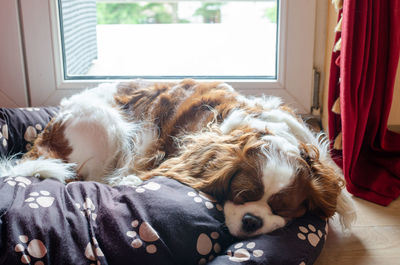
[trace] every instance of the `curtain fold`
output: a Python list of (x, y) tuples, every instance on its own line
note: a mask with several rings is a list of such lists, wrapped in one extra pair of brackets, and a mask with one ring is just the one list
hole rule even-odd
[(339, 17), (343, 16), (342, 23), (342, 31), (337, 33), (336, 41), (341, 40), (341, 50), (332, 53), (332, 58), (328, 102), (330, 109), (339, 96), (340, 100), (340, 114), (329, 113), (329, 134), (332, 141), (341, 133), (342, 149), (333, 151), (337, 163), (342, 167), (347, 183), (347, 189), (355, 195), (382, 205), (387, 205), (400, 195), (400, 135), (388, 130), (387, 125), (393, 94), (394, 85), (400, 53), (400, 1), (394, 0), (343, 0), (343, 9), (339, 12)]

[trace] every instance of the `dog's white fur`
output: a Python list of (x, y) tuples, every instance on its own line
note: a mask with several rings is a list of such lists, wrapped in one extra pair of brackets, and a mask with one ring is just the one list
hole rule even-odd
[[(77, 171), (88, 180), (107, 182), (113, 184), (135, 184), (140, 183), (140, 179), (130, 174), (129, 169), (136, 155), (144, 152), (157, 134), (157, 130), (144, 122), (124, 118), (114, 101), (113, 95), (116, 91), (116, 84), (104, 84), (96, 88), (88, 90), (63, 100), (60, 105), (60, 111), (56, 119), (62, 120), (65, 127), (65, 136), (73, 150), (68, 163), (55, 159), (26, 160), (22, 163), (15, 166), (5, 165), (0, 170), (1, 176), (30, 175), (39, 175), (43, 177), (55, 177), (62, 181), (73, 177)], [(294, 117), (279, 109), (282, 103), (280, 99), (275, 97), (249, 98), (240, 95), (237, 100), (249, 106), (261, 106), (264, 110), (263, 114), (258, 116), (247, 115), (240, 109), (232, 111), (220, 126), (221, 133), (226, 134), (245, 124), (252, 128), (262, 131), (266, 128), (274, 134), (264, 136), (264, 140), (270, 142), (274, 150), (280, 150), (286, 153), (300, 155), (299, 141), (314, 144), (318, 149), (321, 159), (335, 167), (334, 163), (329, 157), (328, 144), (323, 135), (315, 135)], [(296, 170), (294, 166), (278, 154), (273, 153), (265, 148), (265, 156), (269, 158), (269, 163), (264, 165), (263, 180), (265, 188), (264, 195), (261, 200), (238, 205), (229, 201), (225, 203), (224, 210), (227, 225), (231, 233), (237, 236), (250, 236), (242, 233), (241, 228), (243, 214), (250, 212), (262, 218), (264, 226), (250, 235), (269, 232), (286, 224), (286, 220), (280, 216), (274, 214), (267, 203), (268, 197), (290, 182)], [(339, 195), (337, 211), (341, 216), (341, 222), (347, 229), (355, 218), (355, 214), (351, 199), (343, 192)], [(221, 84), (226, 87), (233, 91), (229, 85)]]
[(27, 160), (22, 163), (18, 163), (18, 161), (13, 159), (2, 159), (0, 162), (0, 177), (11, 176), (24, 176), (49, 177), (54, 178), (59, 180), (64, 183), (66, 180), (74, 178), (76, 174), (75, 170), (76, 164), (72, 163), (66, 163), (58, 159), (48, 159), (40, 158), (37, 160)]

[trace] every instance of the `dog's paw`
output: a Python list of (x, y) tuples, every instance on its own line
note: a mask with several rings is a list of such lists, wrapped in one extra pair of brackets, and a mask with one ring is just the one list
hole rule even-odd
[(116, 185), (136, 186), (141, 185), (143, 181), (140, 178), (135, 175), (128, 175), (126, 176), (121, 178), (121, 179)]
[(150, 190), (155, 191), (160, 189), (161, 187), (161, 185), (157, 183), (153, 182), (150, 182), (146, 183), (146, 184), (139, 187), (135, 190), (136, 192), (141, 193), (145, 192), (146, 190)]

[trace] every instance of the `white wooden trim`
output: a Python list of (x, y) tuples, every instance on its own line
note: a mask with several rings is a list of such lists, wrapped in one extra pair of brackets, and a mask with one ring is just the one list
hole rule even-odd
[[(23, 107), (25, 106), (21, 105), (20, 105), (13, 100), (13, 99), (8, 96), (9, 91), (5, 90), (5, 91), (0, 90), (0, 107), (10, 108)], [(3, 82), (0, 83), (3, 84)]]
[[(314, 47), (315, 23), (316, 0), (292, 1), (288, 0), (287, 17), (291, 19), (289, 20), (286, 35), (286, 70), (285, 87), (288, 93), (294, 97), (301, 106), (303, 106), (308, 113), (312, 104), (312, 91)], [(290, 58), (296, 58), (294, 60)]]
[[(236, 89), (245, 93), (257, 95), (264, 94), (271, 94), (282, 96), (286, 102), (294, 106), (302, 113), (309, 113), (312, 101), (312, 75), (314, 52), (314, 45), (316, 6), (316, 0), (280, 0), (280, 13), (279, 58), (278, 80), (258, 80), (254, 81), (242, 80), (226, 80)], [(59, 25), (58, 20), (58, 9), (56, 0), (37, 0), (35, 1), (22, 1), (22, 10), (26, 43), (26, 49), (32, 105), (52, 105), (57, 104), (61, 98), (77, 92), (82, 89), (94, 86), (103, 80), (64, 80), (63, 75)]]
[(26, 55), (26, 62), (29, 80), (31, 104), (34, 106), (41, 106), (53, 104), (57, 102), (51, 103), (46, 100), (54, 93), (57, 93), (57, 88), (55, 82), (55, 70), (53, 58), (53, 49), (50, 18), (49, 2), (55, 1), (53, 0), (38, 0), (34, 1), (21, 1), (21, 9), (25, 43)]
[(320, 78), (318, 86), (319, 86), (319, 110), (317, 109), (313, 110), (314, 114), (319, 114), (323, 113), (324, 95), (324, 86), (325, 78), (329, 77), (329, 73), (325, 73), (325, 61), (326, 53), (327, 42), (328, 30), (334, 30), (328, 28), (328, 9), (332, 5), (330, 1), (317, 1), (316, 12), (316, 21), (314, 43), (314, 69), (320, 73)]
[(25, 74), (23, 52), (19, 20), (19, 14), (17, 1), (13, 0), (2, 0), (0, 3), (0, 34), (1, 38), (0, 53), (0, 107), (24, 107), (28, 106), (28, 101)]

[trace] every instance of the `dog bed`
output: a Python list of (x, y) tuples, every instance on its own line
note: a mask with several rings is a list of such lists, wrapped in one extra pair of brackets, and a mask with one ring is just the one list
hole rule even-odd
[[(137, 187), (119, 186), (115, 187), (93, 182), (72, 182), (66, 185), (51, 179), (42, 180), (29, 176), (11, 176), (0, 178), (0, 264), (122, 264), (163, 264), (287, 264), (313, 264), (323, 248), (327, 232), (327, 222), (318, 217), (308, 214), (293, 221), (285, 227), (272, 233), (248, 239), (240, 239), (232, 237), (224, 224), (222, 205), (209, 196), (171, 179), (160, 176), (145, 182)], [(0, 154), (6, 156), (26, 152), (31, 146), (33, 140), (56, 112), (56, 108), (4, 109), (0, 110)]]

